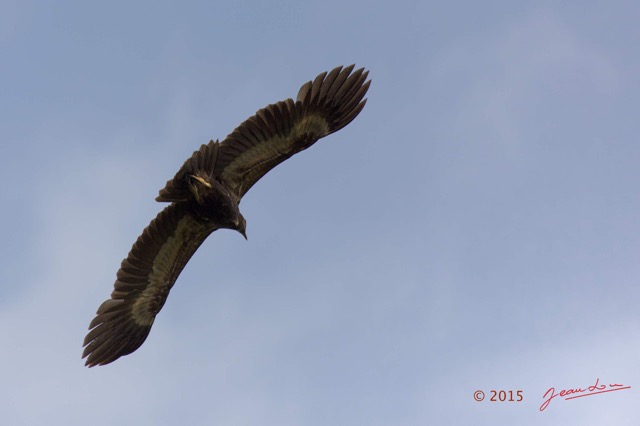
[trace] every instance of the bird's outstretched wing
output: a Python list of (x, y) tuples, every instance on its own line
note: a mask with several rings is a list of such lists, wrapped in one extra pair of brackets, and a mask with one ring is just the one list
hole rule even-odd
[(360, 112), (366, 103), (363, 99), (371, 82), (366, 80), (369, 73), (361, 69), (352, 72), (354, 65), (345, 68), (337, 67), (328, 73), (324, 72), (301, 87), (295, 102), (290, 99), (267, 106), (245, 121), (220, 143), (214, 172), (223, 184), (240, 198), (265, 174), (284, 160), (314, 144), (317, 140), (342, 128), (351, 122)]
[(90, 331), (84, 341), (83, 358), (87, 357), (85, 366), (106, 365), (120, 357), (131, 353), (141, 346), (147, 337), (156, 315), (163, 306), (171, 288), (189, 259), (210, 233), (216, 229), (214, 225), (203, 221), (191, 214), (187, 203), (171, 203), (145, 229), (133, 246), (127, 258), (123, 260), (110, 298), (101, 305), (89, 327)]

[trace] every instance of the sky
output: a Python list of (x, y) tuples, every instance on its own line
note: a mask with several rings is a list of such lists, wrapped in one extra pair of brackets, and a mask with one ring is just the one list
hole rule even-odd
[[(630, 1), (535, 2), (491, 1), (326, 1), (94, 2), (8, 0), (0, 3), (0, 188), (2, 229), (0, 303), (0, 417), (5, 425), (125, 424), (268, 425), (584, 424), (636, 425), (640, 420), (640, 286), (640, 191), (640, 103), (640, 4)], [(254, 186), (241, 203), (249, 241), (226, 229), (214, 233), (199, 249), (180, 276), (143, 347), (107, 366), (87, 369), (81, 359), (83, 338), (99, 304), (110, 295), (117, 269), (139, 234), (163, 206), (153, 199), (193, 151), (211, 139), (222, 139), (259, 108), (296, 95), (299, 87), (325, 70), (354, 63), (369, 70), (372, 81), (365, 110), (348, 126), (277, 167)], [(515, 400), (499, 401), (502, 389)]]

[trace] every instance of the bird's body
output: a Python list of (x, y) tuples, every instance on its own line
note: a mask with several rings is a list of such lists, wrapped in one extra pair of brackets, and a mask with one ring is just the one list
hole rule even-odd
[(121, 265), (111, 296), (99, 308), (84, 342), (83, 358), (87, 357), (86, 365), (91, 366), (107, 364), (136, 350), (146, 339), (156, 316), (163, 306), (171, 289), (183, 268), (198, 248), (211, 233), (222, 228), (236, 230), (246, 237), (246, 222), (239, 209), (239, 202), (253, 184), (279, 163), (310, 146), (319, 139), (344, 127), (358, 115), (366, 102), (363, 98), (370, 84), (363, 69), (353, 72), (352, 67), (339, 67), (302, 86), (295, 101), (289, 99), (267, 106), (239, 126), (223, 142), (211, 141), (193, 154), (160, 192), (157, 201), (170, 203), (144, 230)]

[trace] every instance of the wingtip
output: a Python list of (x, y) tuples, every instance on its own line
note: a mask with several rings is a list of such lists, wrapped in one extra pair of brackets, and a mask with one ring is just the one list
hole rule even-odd
[(365, 96), (371, 84), (371, 79), (368, 80), (369, 71), (362, 67), (355, 70), (355, 63), (347, 66), (338, 66), (328, 72), (321, 73), (312, 81), (305, 83), (299, 90), (298, 101), (302, 103), (304, 111), (318, 111), (329, 120), (329, 134), (341, 129), (350, 123), (362, 110), (366, 102)]

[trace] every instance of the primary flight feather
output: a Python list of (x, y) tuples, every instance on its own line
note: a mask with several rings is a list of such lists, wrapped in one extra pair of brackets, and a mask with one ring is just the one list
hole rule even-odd
[(368, 72), (350, 65), (322, 73), (301, 87), (296, 100), (289, 99), (267, 106), (245, 121), (221, 142), (211, 141), (193, 154), (159, 193), (157, 201), (171, 203), (153, 219), (134, 244), (126, 259), (122, 263), (110, 297), (100, 306), (84, 341), (83, 357), (89, 367), (107, 364), (138, 349), (146, 339), (156, 316), (163, 306), (170, 291), (183, 268), (198, 248), (213, 231), (222, 228), (236, 230), (246, 238), (246, 222), (239, 210), (240, 200), (253, 185), (270, 170), (291, 156), (311, 146), (318, 140), (346, 126), (360, 113), (366, 102), (364, 98), (371, 82), (367, 80)]

